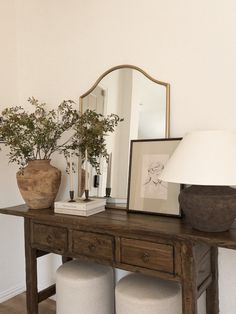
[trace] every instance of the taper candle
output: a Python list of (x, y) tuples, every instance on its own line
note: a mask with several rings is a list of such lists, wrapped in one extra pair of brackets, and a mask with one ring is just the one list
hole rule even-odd
[(89, 190), (88, 183), (88, 161), (87, 152), (87, 148), (85, 151), (85, 162), (84, 160), (85, 166), (85, 190)]
[(111, 176), (112, 160), (112, 153), (110, 153), (109, 156), (107, 170), (107, 175), (106, 188), (111, 188)]
[(72, 159), (72, 154), (70, 151), (69, 166), (69, 171), (70, 187), (70, 191), (73, 191), (74, 189), (74, 182), (73, 173), (73, 169), (72, 164), (73, 166)]

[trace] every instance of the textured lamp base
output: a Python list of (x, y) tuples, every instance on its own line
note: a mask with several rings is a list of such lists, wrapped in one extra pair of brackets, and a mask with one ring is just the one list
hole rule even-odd
[(180, 206), (184, 213), (188, 221), (192, 226), (194, 228), (201, 231), (212, 232), (220, 232), (229, 230), (233, 222), (236, 217), (236, 189), (230, 187), (220, 186), (200, 186), (194, 185), (182, 190), (179, 196), (179, 200)]

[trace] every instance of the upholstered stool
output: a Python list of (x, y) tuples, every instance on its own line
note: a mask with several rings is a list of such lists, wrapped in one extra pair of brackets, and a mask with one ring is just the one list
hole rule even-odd
[(181, 290), (178, 284), (171, 282), (166, 281), (152, 277), (139, 274), (130, 274), (120, 280), (117, 285), (115, 290), (116, 304), (116, 314), (182, 314), (182, 307)]
[(56, 302), (57, 314), (114, 314), (114, 292), (113, 269), (110, 267), (97, 264), (96, 263), (73, 260), (73, 261), (68, 262), (59, 267), (56, 273)]

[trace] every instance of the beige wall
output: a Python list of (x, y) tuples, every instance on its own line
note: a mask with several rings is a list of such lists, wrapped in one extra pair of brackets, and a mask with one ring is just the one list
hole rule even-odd
[[(104, 0), (96, 1), (68, 0), (16, 0), (17, 26), (18, 86), (19, 98), (22, 104), (31, 95), (55, 105), (65, 97), (77, 100), (81, 94), (87, 90), (100, 74), (110, 67), (118, 64), (129, 63), (141, 67), (154, 77), (171, 84), (171, 136), (182, 136), (185, 132), (195, 129), (229, 128), (235, 130), (236, 102), (235, 84), (236, 80), (236, 2), (232, 0), (164, 0)], [(220, 262), (220, 275), (221, 313), (228, 314), (236, 313), (235, 286), (236, 276), (231, 276), (234, 271), (233, 266), (236, 262), (236, 252), (221, 249)], [(12, 176), (8, 169), (4, 169), (1, 174), (0, 182), (2, 187), (3, 181), (2, 176)], [(8, 103), (10, 95), (0, 101)], [(4, 8), (12, 14), (14, 8)], [(12, 86), (12, 75), (8, 86)], [(11, 69), (12, 64), (8, 63), (7, 68)], [(5, 0), (1, 2), (8, 3), (12, 1)]]
[[(21, 291), (24, 284), (24, 267), (23, 226), (23, 221), (19, 218), (0, 215), (0, 249), (1, 253), (0, 258), (0, 300), (5, 299), (12, 295)], [(16, 39), (15, 16), (15, 8), (14, 1), (9, 0), (7, 1), (0, 1), (0, 36), (1, 40), (0, 59), (0, 111), (6, 105), (10, 105), (18, 101), (17, 76), (17, 60)], [(4, 149), (0, 154), (0, 207), (12, 205), (22, 201), (17, 188), (15, 177), (16, 166), (9, 166), (5, 155), (7, 151)]]
[(3, 103), (12, 104), (18, 100), (17, 83), (17, 59), (16, 40), (16, 36), (15, 9), (14, 0), (7, 1), (0, 1), (0, 17), (1, 25), (0, 29), (1, 47), (1, 56), (0, 63), (1, 61), (0, 82), (1, 89), (0, 98), (0, 107)]
[(181, 135), (192, 129), (199, 128), (210, 128), (229, 127), (234, 128), (234, 118), (236, 109), (234, 105), (234, 84), (236, 73), (235, 13), (236, 7), (235, 1), (231, 0), (225, 2), (221, 0), (180, 0), (176, 1), (170, 0), (163, 1), (155, 0), (122, 0), (118, 1), (110, 0), (92, 1), (72, 0), (68, 1), (62, 0), (40, 1), (18, 0), (18, 6), (20, 54), (20, 97), (22, 101), (31, 94), (54, 102), (65, 97), (78, 98), (104, 70), (114, 65), (125, 63), (134, 64), (146, 69), (152, 76), (171, 83), (171, 135)]

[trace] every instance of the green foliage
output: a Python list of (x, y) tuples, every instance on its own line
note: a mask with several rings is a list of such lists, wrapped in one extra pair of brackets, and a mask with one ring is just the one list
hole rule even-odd
[[(9, 162), (16, 162), (21, 170), (26, 165), (29, 160), (40, 159), (50, 159), (51, 155), (55, 152), (63, 153), (68, 162), (69, 152), (71, 151), (76, 155), (81, 157), (83, 162), (85, 157), (85, 150), (87, 149), (88, 160), (98, 173), (100, 173), (99, 162), (99, 156), (108, 159), (105, 136), (114, 131), (119, 122), (123, 120), (116, 115), (112, 114), (106, 117), (91, 110), (86, 110), (83, 114), (73, 108), (74, 102), (71, 100), (63, 101), (56, 110), (46, 111), (46, 103), (40, 103), (34, 97), (28, 99), (29, 103), (33, 106), (34, 111), (30, 113), (25, 111), (22, 107), (18, 106), (7, 108), (2, 111), (2, 120), (0, 123), (0, 138), (4, 140), (5, 146), (9, 146)], [(61, 143), (60, 142), (62, 135), (67, 132), (71, 135)]]
[(72, 108), (73, 100), (64, 101), (59, 105), (57, 110), (46, 111), (46, 103), (39, 103), (39, 101), (32, 97), (28, 99), (29, 103), (34, 107), (34, 111), (30, 113), (25, 111), (22, 107), (18, 106), (7, 108), (2, 111), (2, 122), (0, 125), (0, 138), (4, 139), (5, 146), (9, 146), (10, 151), (8, 156), (9, 158), (9, 162), (16, 162), (21, 169), (26, 165), (29, 160), (40, 159), (50, 159), (51, 155), (56, 151), (59, 151), (67, 143), (58, 144), (58, 142), (64, 132), (69, 131), (78, 118), (78, 112)]
[(71, 148), (76, 154), (82, 158), (83, 162), (85, 158), (85, 152), (87, 148), (87, 152), (88, 160), (93, 167), (94, 167), (98, 174), (100, 173), (99, 157), (104, 157), (107, 161), (109, 156), (106, 147), (106, 136), (110, 133), (114, 132), (115, 128), (123, 119), (120, 119), (118, 115), (114, 114), (111, 114), (106, 117), (91, 110), (87, 110), (81, 114), (79, 118), (73, 126), (74, 135), (71, 140)]

